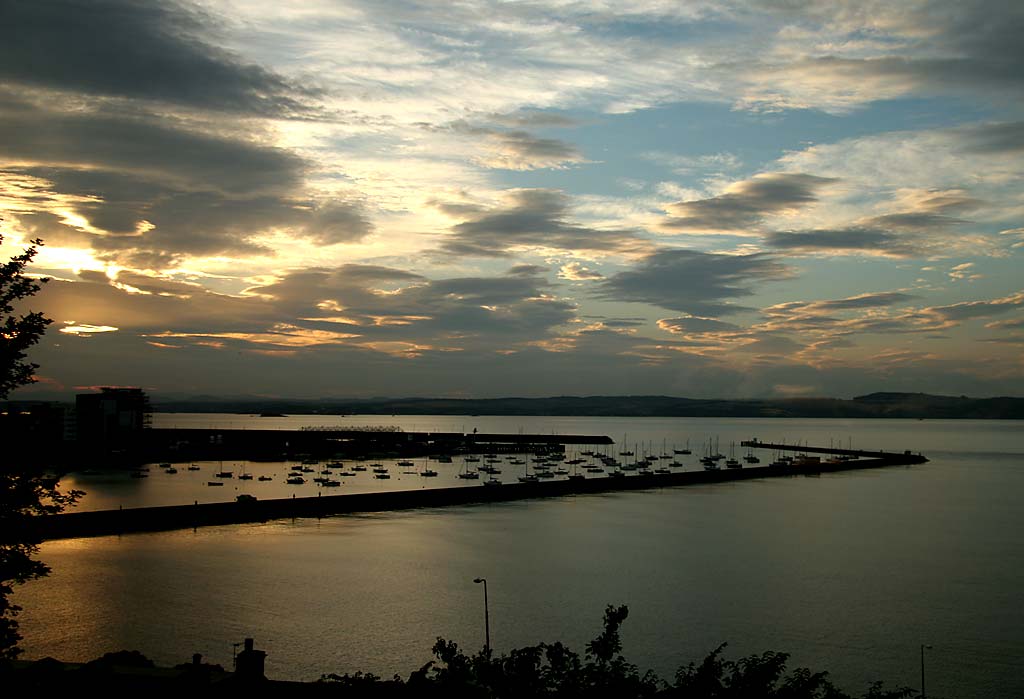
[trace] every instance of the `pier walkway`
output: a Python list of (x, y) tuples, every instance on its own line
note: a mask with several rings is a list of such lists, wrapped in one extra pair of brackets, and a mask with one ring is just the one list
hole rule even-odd
[[(776, 451), (789, 451), (818, 454), (828, 454), (838, 456), (850, 456), (860, 458), (893, 459), (900, 459), (915, 455), (909, 451), (901, 452), (894, 452), (846, 449), (830, 447), (816, 447), (797, 444), (774, 443), (762, 442), (755, 438), (750, 440), (741, 441), (741, 446), (750, 448), (765, 449)], [(919, 452), (916, 456), (920, 456)]]

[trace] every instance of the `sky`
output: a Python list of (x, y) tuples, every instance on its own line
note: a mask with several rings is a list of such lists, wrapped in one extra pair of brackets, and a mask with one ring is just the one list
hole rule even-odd
[(40, 365), (35, 383), (12, 398), (74, 393), (99, 385), (141, 386), (157, 397), (207, 395), (313, 398), (430, 396), (453, 397), (655, 394), (700, 398), (851, 397), (881, 390), (977, 396), (1024, 395), (1024, 3), (1006, 1), (574, 0), (421, 2), (336, 0), (270, 1), (0, 0), (0, 260), (42, 238), (31, 272), (51, 279), (27, 307), (55, 320), (29, 358)]

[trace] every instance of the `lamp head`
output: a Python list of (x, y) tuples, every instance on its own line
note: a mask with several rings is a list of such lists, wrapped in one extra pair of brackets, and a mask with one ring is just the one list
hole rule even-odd
[(483, 582), (485, 580), (482, 578), (475, 578), (473, 582), (478, 584)]

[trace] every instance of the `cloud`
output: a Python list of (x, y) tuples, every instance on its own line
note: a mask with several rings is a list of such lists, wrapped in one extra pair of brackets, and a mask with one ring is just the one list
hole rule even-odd
[(726, 301), (753, 295), (752, 284), (789, 278), (794, 274), (791, 269), (770, 256), (762, 254), (738, 255), (715, 254), (679, 249), (662, 249), (644, 258), (635, 268), (615, 274), (599, 283), (599, 297), (608, 300), (648, 303), (655, 306), (699, 316), (715, 316), (739, 312), (745, 308)]
[(605, 276), (599, 272), (587, 268), (581, 264), (576, 262), (570, 262), (561, 267), (558, 274), (559, 278), (575, 281), (602, 279)]
[(300, 224), (303, 230), (312, 241), (323, 245), (358, 241), (373, 232), (373, 226), (360, 206), (354, 203), (339, 201), (328, 201), (315, 206), (310, 212), (308, 218)]
[(658, 327), (671, 333), (683, 335), (697, 335), (709, 333), (730, 333), (739, 332), (743, 330), (740, 326), (715, 319), (691, 316), (661, 319), (657, 321)]
[(579, 121), (569, 116), (556, 112), (550, 112), (526, 110), (508, 114), (496, 114), (490, 115), (490, 120), (499, 123), (514, 127), (570, 127), (579, 125)]
[(533, 276), (541, 274), (549, 270), (545, 267), (532, 264), (517, 264), (509, 268), (506, 274), (520, 276)]
[(443, 253), (462, 256), (503, 257), (511, 255), (513, 250), (526, 248), (616, 254), (635, 254), (651, 248), (634, 231), (585, 227), (568, 222), (569, 198), (560, 191), (545, 189), (525, 189), (508, 192), (506, 207), (486, 212), (451, 228), (452, 232), (443, 239), (441, 249)]
[(985, 327), (996, 329), (1024, 329), (1024, 318), (1017, 318), (1008, 320), (998, 321), (987, 323)]
[(603, 327), (613, 329), (628, 329), (640, 327), (646, 324), (646, 319), (624, 318), (611, 318), (601, 320), (599, 324)]
[[(948, 323), (929, 310), (910, 310), (892, 316), (883, 310), (908, 303), (919, 297), (902, 292), (874, 292), (838, 299), (807, 301), (793, 301), (776, 304), (761, 310), (767, 321), (758, 324), (757, 328), (770, 332), (792, 332), (809, 334), (818, 338), (816, 344), (825, 347), (839, 347), (837, 336), (846, 335), (858, 332), (929, 332), (941, 328), (950, 327)], [(859, 314), (851, 318), (850, 313)]]
[(945, 306), (932, 307), (930, 310), (942, 317), (949, 320), (960, 321), (1005, 313), (1024, 306), (1024, 290), (1004, 297), (988, 300), (957, 303)]
[(78, 282), (53, 280), (39, 296), (41, 311), (78, 329), (110, 327), (166, 345), (181, 347), (214, 342), (233, 349), (295, 350), (323, 346), (356, 347), (382, 352), (467, 351), (513, 351), (551, 338), (575, 320), (576, 304), (553, 296), (546, 281), (536, 276), (460, 277), (431, 280), (414, 273), (382, 266), (349, 264), (333, 268), (297, 269), (267, 284), (252, 287), (239, 296), (214, 293), (191, 281), (124, 271), (111, 280), (102, 272), (83, 271)]
[(969, 152), (1007, 154), (1018, 153), (1024, 149), (1024, 122), (1017, 121), (974, 126), (963, 129), (964, 137), (963, 148)]
[(349, 264), (332, 269), (320, 268), (293, 272), (272, 283), (250, 289), (249, 293), (269, 300), (285, 318), (300, 318), (303, 325), (321, 330), (334, 329), (360, 334), (361, 342), (401, 340), (437, 347), (508, 347), (549, 337), (555, 328), (571, 322), (575, 316), (575, 304), (553, 297), (544, 279), (526, 274), (496, 277), (460, 277), (431, 280), (411, 272), (379, 266)]
[(1005, 94), (1019, 94), (1024, 84), (1019, 68), (1022, 57), (1018, 38), (1024, 19), (1020, 6), (1010, 0), (983, 1), (958, 4), (955, 11), (939, 2), (908, 4), (865, 3), (856, 8), (844, 3), (803, 3), (797, 15), (796, 5), (776, 4), (769, 9), (775, 15), (764, 18), (770, 23), (783, 22), (788, 13), (791, 23), (773, 36), (773, 45), (762, 50), (762, 55), (742, 65), (744, 72), (735, 76), (746, 85), (739, 103), (761, 109), (816, 108), (842, 113), (872, 101), (911, 95), (971, 95), (997, 101)]
[(800, 231), (796, 232), (776, 232), (766, 235), (765, 242), (771, 247), (782, 250), (809, 252), (869, 252), (895, 257), (913, 257), (925, 254), (923, 248), (895, 233), (883, 230), (862, 228), (847, 228), (845, 229)]
[(140, 3), (129, 0), (92, 0), (86, 3), (69, 0), (48, 0), (44, 2), (5, 2), (4, 21), (0, 23), (0, 77), (3, 81), (86, 94), (168, 102), (195, 108), (278, 116), (310, 113), (306, 101), (313, 93), (264, 68), (247, 62), (207, 40), (210, 28), (218, 22), (212, 15), (176, 2)]
[(876, 292), (874, 293), (867, 293), (841, 299), (818, 301), (807, 304), (805, 308), (809, 309), (830, 311), (839, 310), (853, 310), (871, 308), (886, 307), (906, 303), (919, 297), (901, 292)]
[(975, 263), (968, 262), (957, 265), (951, 268), (948, 274), (949, 278), (955, 281), (972, 281), (984, 278), (984, 275), (977, 273), (974, 269)]
[[(970, 320), (1002, 314), (1024, 307), (1024, 291), (994, 299), (959, 303), (950, 305), (910, 308), (893, 312), (888, 308), (902, 305), (917, 298), (902, 292), (879, 292), (843, 299), (805, 302), (797, 301), (778, 304), (762, 310), (767, 320), (755, 327), (769, 331), (801, 332), (827, 338), (858, 334), (896, 335), (930, 333), (952, 329)], [(836, 317), (836, 313), (858, 313), (852, 317)], [(1002, 327), (994, 323), (985, 327)]]
[[(952, 243), (944, 233), (964, 221), (943, 214), (926, 211), (909, 211), (876, 216), (859, 220), (847, 227), (796, 231), (779, 231), (768, 233), (765, 237), (766, 244), (775, 248), (802, 252), (865, 253), (901, 258), (917, 257), (931, 255), (953, 254), (964, 246)], [(938, 206), (953, 206), (958, 205), (947, 202)]]
[(674, 203), (666, 208), (670, 216), (660, 223), (660, 228), (667, 231), (683, 231), (725, 233), (748, 233), (768, 216), (789, 212), (816, 202), (818, 190), (836, 180), (802, 173), (766, 173), (730, 185), (723, 194), (707, 199)]
[(1010, 243), (1010, 248), (1019, 248), (1024, 247), (1024, 228), (1014, 228), (1016, 229), (1011, 229), (1000, 231), (1000, 235), (1007, 236), (1019, 239)]
[(742, 163), (736, 155), (730, 152), (722, 152), (699, 155), (680, 155), (672, 153), (658, 152), (651, 152), (643, 154), (643, 158), (668, 167), (676, 174), (688, 175), (697, 172), (718, 172), (738, 169)]
[[(272, 250), (253, 240), (262, 233), (283, 230), (322, 245), (360, 241), (374, 230), (360, 203), (322, 196), (315, 200), (305, 193), (305, 177), (311, 163), (291, 152), (221, 134), (179, 128), (170, 121), (149, 114), (117, 115), (80, 110), (73, 113), (23, 105), (7, 106), (0, 100), (0, 165), (8, 163), (0, 176), (34, 182), (34, 186), (11, 191), (7, 207), (14, 207), (22, 229), (40, 229), (56, 242), (67, 241), (79, 247), (92, 245), (101, 256), (132, 266), (159, 269), (176, 264), (182, 256), (234, 255), (239, 256), (272, 254)], [(69, 224), (68, 211), (78, 217)]]
[(540, 137), (520, 129), (506, 130), (483, 125), (477, 125), (461, 120), (442, 127), (427, 127), (431, 131), (450, 132), (471, 138), (473, 142), (472, 158), (479, 164), (489, 168), (523, 171), (550, 168), (563, 168), (571, 164), (585, 162), (585, 158), (575, 146), (559, 139)]
[(488, 167), (515, 170), (531, 170), (543, 168), (560, 168), (568, 164), (584, 162), (584, 157), (575, 147), (560, 140), (536, 137), (524, 131), (494, 132), (487, 137), (489, 154), (479, 160)]
[(117, 114), (79, 109), (66, 110), (30, 104), (12, 104), (10, 100), (0, 99), (0, 156), (24, 170), (34, 167), (48, 167), (57, 172), (98, 168), (122, 176), (160, 180), (188, 190), (196, 180), (227, 194), (248, 194), (291, 190), (300, 183), (308, 164), (305, 160), (287, 150), (254, 143), (230, 135), (186, 128), (172, 120), (154, 114), (133, 112)]

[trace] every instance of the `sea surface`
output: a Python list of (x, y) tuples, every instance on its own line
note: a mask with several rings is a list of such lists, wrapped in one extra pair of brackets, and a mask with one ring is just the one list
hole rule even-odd
[[(156, 414), (155, 426), (280, 429), (314, 425), (390, 425), (417, 430), (609, 435), (620, 450), (660, 453), (690, 445), (683, 467), (693, 469), (709, 442), (726, 454), (743, 439), (921, 452), (931, 461), (915, 466), (516, 502), (47, 542), (39, 554), (54, 572), (17, 590), (26, 656), (84, 660), (118, 649), (138, 649), (163, 666), (185, 662), (196, 652), (230, 668), (233, 644), (251, 636), (267, 653), (268, 676), (311, 681), (328, 672), (409, 673), (431, 659), (430, 648), (439, 635), (473, 651), (483, 645), (483, 590), (472, 579), (487, 578), (492, 644), (497, 651), (558, 639), (582, 653), (586, 642), (598, 634), (605, 605), (629, 605), (623, 636), (626, 659), (665, 678), (727, 641), (728, 658), (772, 650), (791, 653), (790, 666), (826, 670), (840, 687), (859, 694), (874, 680), (919, 688), (922, 643), (930, 697), (1024, 696), (1024, 422), (1004, 421), (418, 416), (304, 416), (272, 418), (238, 415)], [(274, 481), (206, 487), (217, 462), (171, 476), (153, 464), (149, 478), (71, 474), (65, 484), (88, 491), (80, 507), (91, 509), (228, 500), (244, 490), (261, 498), (316, 494), (315, 483), (286, 489), (282, 479), (291, 464), (225, 462), (224, 468), (273, 475)], [(441, 475), (422, 479), (420, 459), (406, 475), (392, 465), (393, 480), (349, 479), (331, 495), (368, 489), (436, 487), (467, 484), (454, 476), (463, 464), (431, 464)], [(519, 473), (506, 466), (501, 477), (512, 482)]]

